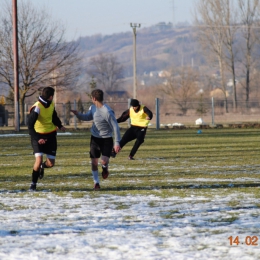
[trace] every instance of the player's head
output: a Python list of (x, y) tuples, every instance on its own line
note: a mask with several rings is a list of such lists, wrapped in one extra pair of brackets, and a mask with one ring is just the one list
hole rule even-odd
[(42, 91), (42, 97), (46, 100), (47, 100), (51, 97), (53, 97), (55, 92), (54, 88), (50, 87), (45, 87)]
[(140, 105), (138, 100), (136, 99), (131, 99), (130, 106), (134, 107), (138, 107)]
[(103, 95), (104, 95), (103, 91), (99, 89), (96, 89), (91, 92), (91, 97), (95, 99), (97, 101), (102, 102), (103, 100)]

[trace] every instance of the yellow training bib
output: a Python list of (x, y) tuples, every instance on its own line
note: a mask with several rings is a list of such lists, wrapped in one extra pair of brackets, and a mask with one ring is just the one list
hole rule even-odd
[(56, 131), (57, 127), (53, 124), (52, 119), (54, 109), (54, 105), (52, 102), (51, 105), (47, 108), (46, 108), (38, 101), (32, 106), (35, 107), (39, 107), (40, 111), (38, 118), (34, 126), (36, 132), (42, 134), (50, 133)]
[(143, 109), (144, 107), (142, 104), (140, 107), (140, 110), (136, 113), (133, 108), (132, 106), (130, 109), (130, 113), (131, 125), (135, 126), (146, 127), (148, 126), (150, 120), (146, 120), (147, 114), (145, 114)]

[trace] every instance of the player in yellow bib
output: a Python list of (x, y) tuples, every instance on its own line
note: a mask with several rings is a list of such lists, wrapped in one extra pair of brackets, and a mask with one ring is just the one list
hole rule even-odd
[[(51, 87), (47, 87), (43, 89), (42, 94), (39, 98), (37, 102), (30, 108), (30, 113), (28, 117), (28, 125), (29, 133), (31, 137), (31, 143), (35, 157), (35, 162), (33, 167), (32, 178), (32, 182), (30, 188), (32, 191), (36, 190), (36, 186), (38, 178), (42, 179), (44, 175), (44, 168), (50, 168), (54, 166), (55, 162), (57, 146), (57, 141), (56, 137), (57, 133), (57, 128), (65, 132), (65, 127), (63, 127), (59, 118), (57, 115), (53, 102), (52, 102), (55, 90)], [(46, 160), (47, 161), (43, 162), (43, 154), (46, 154)]]
[[(145, 106), (144, 105), (140, 105), (139, 101), (136, 99), (132, 99), (130, 103), (131, 108), (127, 110), (123, 112), (123, 113), (117, 120), (118, 123), (125, 122), (129, 117), (131, 121), (131, 127), (126, 131), (119, 144), (120, 144), (121, 149), (129, 142), (136, 139), (136, 140), (129, 155), (129, 160), (134, 160), (134, 156), (140, 146), (144, 141), (146, 133), (147, 128), (150, 121), (153, 117), (153, 113)], [(116, 155), (115, 151), (113, 150), (112, 149), (111, 157), (115, 157)]]

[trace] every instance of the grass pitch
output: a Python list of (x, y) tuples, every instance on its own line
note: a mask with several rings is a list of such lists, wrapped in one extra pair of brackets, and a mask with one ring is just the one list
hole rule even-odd
[[(110, 175), (107, 180), (103, 180), (100, 173), (101, 189), (98, 193), (93, 191), (93, 184), (89, 154), (89, 144), (90, 134), (88, 130), (73, 131), (71, 135), (58, 135), (58, 149), (55, 168), (46, 169), (44, 178), (39, 182), (35, 196), (42, 196), (43, 192), (52, 192), (62, 196), (70, 192), (76, 197), (84, 196), (88, 192), (93, 196), (104, 194), (123, 195), (154, 194), (164, 197), (177, 196), (206, 195), (210, 198), (211, 194), (231, 194), (234, 190), (252, 194), (256, 197), (260, 197), (259, 188), (260, 184), (259, 173), (260, 166), (259, 157), (259, 144), (260, 138), (258, 129), (208, 129), (202, 130), (202, 134), (198, 134), (196, 129), (175, 130), (171, 129), (148, 129), (145, 141), (135, 156), (136, 160), (132, 161), (127, 159), (134, 142), (128, 143), (115, 159), (111, 158), (109, 166)], [(31, 174), (34, 161), (29, 135), (16, 136), (2, 135), (0, 139), (1, 146), (0, 157), (0, 191), (22, 193), (27, 192), (31, 181)]]

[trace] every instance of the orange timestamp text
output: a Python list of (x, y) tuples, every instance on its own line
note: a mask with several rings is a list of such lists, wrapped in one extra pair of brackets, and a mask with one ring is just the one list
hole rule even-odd
[(256, 236), (247, 236), (243, 239), (240, 240), (239, 236), (233, 237), (234, 236), (229, 236), (231, 237), (228, 237), (229, 242), (231, 246), (236, 245), (244, 244), (248, 246), (257, 246), (258, 244), (258, 237)]

